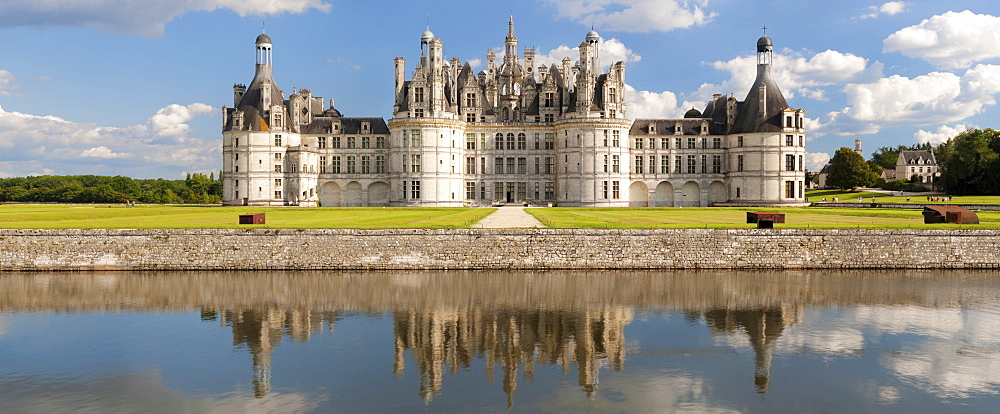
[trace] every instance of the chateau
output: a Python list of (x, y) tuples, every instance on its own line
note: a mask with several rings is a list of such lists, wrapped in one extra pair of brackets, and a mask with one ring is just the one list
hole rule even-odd
[(692, 108), (682, 119), (628, 119), (625, 101), (625, 63), (612, 63), (606, 73), (600, 63), (601, 36), (591, 29), (579, 46), (579, 61), (573, 62), (568, 58), (550, 66), (536, 65), (534, 48), (520, 50), (511, 18), (502, 57), (491, 51), (486, 56), (486, 68), (478, 72), (455, 57), (445, 61), (442, 40), (427, 29), (420, 38), (420, 56), (408, 81), (405, 58), (396, 57), (393, 118), (386, 122), (380, 117), (347, 117), (307, 89), (296, 90), (285, 99), (272, 74), (272, 39), (264, 33), (256, 38), (256, 71), (250, 85), (234, 85), (234, 108), (223, 107), (224, 205), (363, 206), (466, 206), (508, 202), (610, 207), (649, 206), (772, 205), (804, 203), (804, 110), (790, 108), (771, 76), (772, 40), (765, 36), (757, 41), (757, 77), (743, 101), (717, 93), (702, 112)]

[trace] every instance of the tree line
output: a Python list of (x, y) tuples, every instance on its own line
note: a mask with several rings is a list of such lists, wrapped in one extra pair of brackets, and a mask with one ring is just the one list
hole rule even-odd
[(69, 203), (123, 203), (131, 201), (143, 203), (220, 203), (222, 194), (222, 172), (217, 180), (213, 172), (208, 175), (198, 173), (188, 174), (185, 180), (140, 179), (118, 176), (77, 175), (69, 176), (38, 176), (7, 178), (0, 179), (0, 202), (46, 202)]
[(882, 147), (872, 153), (871, 158), (865, 161), (861, 155), (846, 147), (839, 148), (831, 160), (827, 180), (827, 186), (852, 190), (856, 188), (877, 186), (888, 190), (926, 191), (925, 187), (911, 179), (901, 178), (894, 181), (887, 182), (879, 177), (882, 168), (894, 169), (900, 152), (909, 150), (926, 151), (933, 151), (941, 175), (936, 177), (934, 183), (947, 193), (954, 195), (1000, 195), (1000, 132), (992, 129), (975, 129), (966, 131), (936, 146), (926, 143), (910, 146)]

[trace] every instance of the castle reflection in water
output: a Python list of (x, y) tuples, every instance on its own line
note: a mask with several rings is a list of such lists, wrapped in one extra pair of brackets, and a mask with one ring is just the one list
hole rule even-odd
[(795, 273), (725, 272), (520, 273), (494, 274), (474, 272), (354, 273), (233, 273), (168, 273), (45, 275), (8, 275), (0, 279), (0, 312), (121, 310), (166, 311), (200, 310), (202, 319), (232, 328), (234, 347), (246, 349), (252, 356), (254, 394), (260, 398), (270, 392), (271, 353), (284, 341), (305, 342), (318, 333), (333, 333), (336, 323), (349, 314), (392, 315), (395, 350), (393, 372), (399, 376), (409, 369), (407, 354), (421, 377), (419, 395), (428, 402), (442, 391), (447, 374), (469, 369), (481, 358), (491, 380), (501, 371), (500, 383), (511, 407), (520, 379), (531, 381), (538, 366), (550, 364), (575, 375), (582, 392), (591, 394), (598, 388), (600, 369), (623, 370), (627, 361), (625, 327), (633, 321), (633, 311), (682, 311), (690, 321), (703, 321), (716, 335), (747, 339), (755, 354), (753, 381), (758, 392), (768, 392), (775, 344), (785, 329), (800, 322), (806, 306), (848, 304), (897, 305), (958, 303), (968, 293), (949, 287), (949, 279), (912, 279), (875, 273), (809, 272), (808, 277)]

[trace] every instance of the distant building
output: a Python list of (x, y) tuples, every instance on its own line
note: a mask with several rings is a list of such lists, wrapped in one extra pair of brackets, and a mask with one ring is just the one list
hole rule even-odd
[(933, 190), (935, 178), (941, 174), (933, 153), (933, 151), (901, 151), (897, 160), (895, 171), (895, 175), (896, 179), (903, 179), (911, 181), (918, 184), (923, 183), (930, 183)]
[(224, 205), (365, 206), (459, 206), (528, 201), (574, 206), (707, 206), (717, 203), (768, 205), (805, 203), (805, 147), (804, 110), (790, 108), (771, 75), (772, 40), (765, 36), (757, 41), (757, 77), (743, 101), (717, 93), (702, 112), (692, 108), (680, 119), (627, 119), (625, 104), (625, 64), (617, 61), (605, 72), (600, 63), (601, 36), (591, 29), (579, 47), (579, 61), (567, 59), (549, 66), (536, 65), (534, 48), (524, 49), (521, 57), (511, 18), (502, 57), (488, 51), (485, 69), (476, 73), (456, 57), (445, 61), (442, 40), (426, 30), (420, 38), (420, 59), (408, 80), (404, 58), (396, 57), (393, 118), (386, 122), (379, 118), (348, 118), (305, 88), (284, 99), (271, 72), (271, 38), (263, 33), (256, 40), (257, 58), (255, 77), (249, 86), (234, 86), (234, 108), (224, 108)]

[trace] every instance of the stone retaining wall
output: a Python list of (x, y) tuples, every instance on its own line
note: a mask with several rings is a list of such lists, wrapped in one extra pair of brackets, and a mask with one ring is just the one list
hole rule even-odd
[(1000, 230), (829, 230), (806, 229), (562, 230), (555, 229), (365, 230), (319, 229), (215, 229), (211, 230), (0, 230), (0, 271), (21, 270), (193, 270), (232, 269), (644, 269), (701, 268), (736, 269), (759, 268), (1000, 268)]

